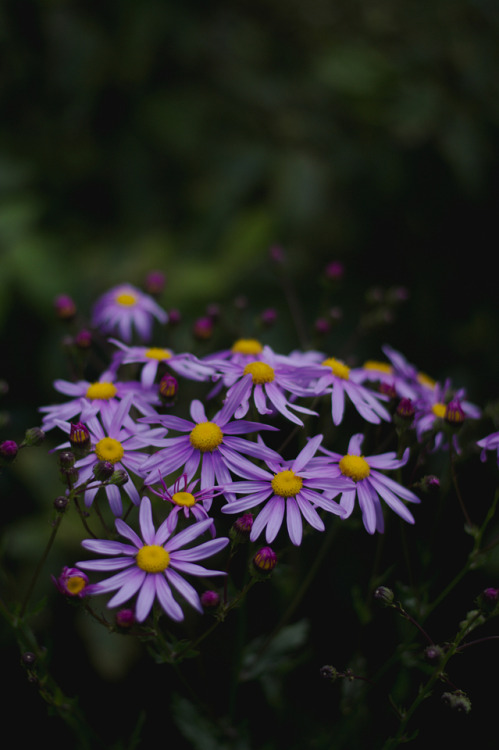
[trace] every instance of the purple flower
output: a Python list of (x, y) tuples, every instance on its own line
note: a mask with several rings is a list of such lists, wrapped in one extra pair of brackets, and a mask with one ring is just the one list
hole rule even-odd
[[(145, 447), (164, 444), (162, 438), (165, 433), (164, 429), (151, 430), (135, 423), (128, 415), (133, 394), (131, 393), (112, 410), (102, 415), (102, 423), (95, 417), (88, 420), (87, 425), (93, 446), (90, 454), (76, 463), (75, 467), (79, 472), (79, 482), (83, 483), (92, 479), (94, 465), (100, 461), (110, 462), (116, 470), (125, 470), (141, 476), (145, 475), (143, 465), (149, 456), (141, 452)], [(115, 516), (121, 516), (123, 511), (120, 490), (114, 483), (104, 486), (111, 509)], [(123, 487), (133, 503), (138, 504), (141, 498), (132, 480), (128, 479)], [(84, 492), (85, 506), (90, 507), (100, 486), (92, 486)], [(59, 422), (58, 425), (68, 433), (71, 429), (69, 423)], [(68, 447), (70, 443), (57, 446), (62, 449)]]
[(356, 498), (360, 504), (365, 529), (371, 534), (384, 531), (384, 522), (381, 504), (381, 498), (398, 515), (409, 523), (414, 524), (414, 518), (402, 501), (420, 503), (419, 498), (413, 493), (382, 473), (377, 469), (390, 470), (404, 466), (409, 456), (408, 448), (401, 459), (397, 459), (395, 451), (365, 458), (360, 451), (364, 436), (356, 433), (350, 440), (347, 454), (343, 456), (323, 448), (319, 449), (329, 457), (327, 474), (334, 483), (335, 495), (341, 490), (340, 506), (345, 510), (345, 517), (349, 517), (353, 511)]
[(210, 360), (210, 364), (217, 365), (222, 375), (223, 384), (228, 387), (227, 400), (238, 405), (235, 412), (236, 420), (244, 417), (248, 411), (251, 397), (259, 414), (273, 414), (275, 410), (294, 423), (303, 426), (302, 420), (293, 412), (297, 411), (305, 414), (316, 415), (314, 411), (298, 405), (286, 397), (285, 392), (298, 396), (309, 396), (313, 395), (306, 387), (315, 368), (310, 372), (306, 365), (299, 366), (284, 357), (277, 356), (270, 347), (265, 346), (258, 360), (248, 361), (217, 362)]
[[(182, 512), (186, 520), (191, 513), (198, 522), (209, 518), (206, 510), (203, 505), (211, 506), (212, 498), (223, 493), (224, 487), (214, 487), (194, 492), (198, 479), (188, 482), (186, 473), (184, 474), (176, 480), (172, 488), (168, 489), (164, 480), (160, 477), (159, 481), (162, 488), (161, 490), (156, 490), (152, 487), (150, 488), (152, 492), (166, 501), (170, 502), (173, 506), (167, 518), (167, 523), (170, 533), (174, 531), (177, 525), (178, 515)], [(213, 537), (215, 536), (215, 527), (213, 522), (210, 530)]]
[(57, 421), (76, 421), (75, 417), (84, 422), (98, 414), (111, 413), (126, 395), (133, 391), (133, 405), (143, 415), (156, 413), (153, 404), (160, 405), (158, 393), (143, 387), (140, 383), (132, 382), (123, 383), (115, 381), (115, 373), (109, 370), (102, 374), (97, 382), (79, 381), (75, 383), (63, 380), (54, 381), (54, 388), (59, 392), (71, 397), (66, 403), (42, 407), (38, 410), (44, 414), (42, 425), (45, 432), (57, 426)]
[[(480, 418), (480, 411), (478, 407), (462, 399), (465, 394), (464, 389), (460, 389), (454, 394), (452, 403), (449, 399), (451, 388), (450, 380), (446, 380), (443, 385), (436, 383), (433, 389), (426, 388), (424, 395), (415, 403), (416, 411), (414, 423), (418, 440), (422, 441), (424, 434), (432, 430), (434, 431), (434, 451), (443, 446), (444, 440), (443, 424), (449, 415), (449, 408), (456, 410), (456, 400), (464, 417), (475, 418)], [(455, 434), (452, 442), (457, 453), (461, 452)]]
[(298, 455), (294, 461), (267, 460), (270, 471), (254, 466), (244, 459), (239, 459), (237, 464), (230, 465), (231, 470), (250, 481), (233, 482), (231, 492), (246, 494), (245, 498), (230, 502), (222, 508), (222, 513), (240, 513), (267, 501), (252, 524), (250, 540), (254, 542), (265, 529), (266, 542), (270, 543), (275, 539), (281, 527), (285, 514), (289, 537), (294, 545), (300, 545), (303, 532), (302, 516), (315, 530), (324, 531), (324, 523), (316, 510), (316, 506), (336, 515), (346, 515), (339, 505), (316, 490), (334, 489), (337, 483), (331, 482), (321, 460), (318, 466), (313, 457), (322, 440), (322, 435), (318, 435), (311, 439)]
[(173, 537), (166, 520), (155, 531), (150, 499), (144, 496), (140, 504), (139, 517), (141, 537), (127, 524), (120, 519), (115, 519), (116, 531), (129, 542), (101, 540), (84, 540), (81, 546), (90, 551), (111, 557), (93, 561), (84, 561), (77, 564), (86, 570), (99, 571), (121, 571), (105, 580), (89, 587), (89, 595), (116, 592), (108, 603), (107, 607), (119, 607), (137, 594), (135, 616), (137, 621), (142, 622), (147, 618), (156, 598), (166, 614), (176, 622), (185, 619), (182, 609), (174, 597), (173, 592), (177, 593), (199, 612), (203, 611), (200, 599), (192, 585), (185, 580), (181, 574), (200, 576), (225, 575), (222, 571), (210, 570), (195, 563), (219, 552), (228, 544), (229, 538), (212, 539), (195, 547), (184, 548), (207, 531), (211, 523), (209, 519), (195, 523)]
[(136, 328), (141, 340), (147, 341), (151, 338), (153, 318), (164, 324), (168, 321), (168, 314), (155, 302), (153, 298), (129, 284), (123, 284), (112, 289), (99, 298), (94, 307), (93, 314), (93, 325), (105, 332), (118, 331), (121, 338), (125, 341), (130, 341), (132, 337), (132, 325)]
[(481, 456), (480, 457), (483, 463), (486, 459), (486, 450), (497, 450), (497, 462), (499, 468), (499, 432), (495, 432), (477, 442), (477, 445), (482, 448)]
[(341, 361), (334, 358), (326, 358), (321, 363), (321, 367), (325, 369), (325, 373), (321, 374), (319, 366), (316, 371), (317, 381), (315, 388), (315, 393), (320, 394), (331, 393), (332, 420), (335, 425), (339, 425), (342, 421), (345, 404), (345, 396), (348, 396), (361, 416), (368, 422), (378, 424), (383, 420), (390, 421), (390, 414), (379, 402), (387, 397), (383, 395), (371, 392), (356, 380), (357, 373)]
[(148, 389), (154, 382), (160, 363), (164, 363), (177, 373), (190, 380), (205, 381), (211, 377), (214, 371), (211, 367), (200, 362), (194, 355), (187, 353), (175, 354), (169, 349), (157, 347), (148, 348), (135, 346), (129, 347), (114, 339), (109, 341), (119, 347), (124, 354), (119, 354), (120, 364), (139, 363), (144, 363), (141, 374), (141, 384)]
[(60, 593), (70, 597), (83, 597), (86, 593), (86, 589), (88, 586), (88, 576), (79, 569), (65, 566), (62, 570), (61, 574), (57, 579), (52, 575), (52, 580)]
[[(192, 421), (169, 415), (159, 415), (155, 418), (145, 417), (139, 421), (159, 423), (167, 428), (187, 434), (178, 437), (166, 438), (162, 443), (165, 447), (150, 457), (143, 468), (148, 474), (145, 484), (151, 484), (157, 481), (158, 475), (166, 476), (180, 469), (190, 477), (194, 476), (201, 461), (201, 490), (210, 489), (216, 484), (227, 485), (232, 481), (228, 466), (229, 461), (237, 464), (241, 453), (257, 458), (274, 457), (276, 453), (262, 444), (245, 440), (236, 436), (262, 430), (276, 430), (273, 426), (241, 420), (230, 421), (234, 408), (234, 403), (227, 399), (222, 409), (209, 422), (204, 407), (199, 400), (192, 401), (190, 409)], [(227, 499), (234, 499), (233, 494), (225, 492)], [(210, 506), (205, 504), (207, 511)]]

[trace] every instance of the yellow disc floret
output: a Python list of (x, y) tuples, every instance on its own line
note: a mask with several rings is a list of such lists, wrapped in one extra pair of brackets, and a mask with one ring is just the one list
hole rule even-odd
[(80, 593), (84, 589), (86, 585), (86, 581), (83, 577), (79, 576), (72, 576), (66, 580), (65, 585), (68, 592), (72, 595), (76, 595)]
[(438, 418), (444, 419), (446, 415), (446, 412), (447, 408), (446, 404), (440, 402), (436, 402), (438, 403), (433, 404), (432, 409), (433, 414)]
[(436, 381), (426, 374), (422, 372), (418, 372), (417, 379), (420, 384), (427, 387), (433, 390), (436, 384)]
[(393, 374), (393, 367), (389, 364), (385, 362), (376, 361), (372, 360), (368, 360), (363, 365), (364, 369), (378, 372), (386, 374)]
[(208, 421), (197, 424), (191, 432), (189, 439), (192, 446), (202, 452), (212, 452), (223, 442), (223, 432), (217, 424)]
[(124, 449), (121, 443), (117, 440), (109, 437), (105, 437), (98, 442), (95, 447), (95, 452), (100, 460), (109, 462), (113, 464), (121, 460), (124, 454)]
[(247, 355), (255, 355), (260, 354), (263, 350), (262, 344), (256, 339), (243, 339), (243, 338), (235, 341), (231, 349), (232, 353), (237, 353)]
[(131, 293), (124, 292), (119, 294), (115, 297), (115, 301), (119, 304), (123, 306), (128, 307), (135, 305), (137, 300), (135, 295)]
[(154, 347), (149, 349), (145, 352), (145, 356), (149, 358), (154, 359), (161, 361), (171, 358), (172, 354), (168, 349)]
[(343, 475), (351, 478), (356, 482), (360, 481), (366, 478), (370, 475), (370, 467), (366, 460), (361, 456), (347, 454), (340, 460), (339, 465), (340, 470)]
[(299, 493), (303, 485), (303, 481), (301, 477), (297, 475), (291, 470), (284, 470), (274, 475), (274, 477), (270, 483), (275, 494), (281, 497), (294, 497)]
[(322, 366), (329, 367), (334, 375), (342, 379), (348, 380), (349, 376), (350, 368), (341, 361), (334, 358), (328, 358), (322, 362)]
[(114, 397), (117, 392), (116, 386), (111, 382), (95, 382), (89, 386), (85, 395), (87, 399), (96, 400), (108, 400)]
[(252, 374), (253, 384), (258, 385), (272, 382), (275, 377), (274, 369), (269, 365), (263, 362), (251, 362), (244, 367), (243, 375)]
[(138, 567), (148, 573), (159, 573), (163, 571), (168, 567), (170, 560), (170, 555), (161, 545), (144, 545), (138, 552), (136, 556), (136, 562)]
[(193, 494), (183, 491), (173, 493), (172, 497), (172, 501), (177, 505), (184, 507), (190, 507), (195, 506), (196, 500)]

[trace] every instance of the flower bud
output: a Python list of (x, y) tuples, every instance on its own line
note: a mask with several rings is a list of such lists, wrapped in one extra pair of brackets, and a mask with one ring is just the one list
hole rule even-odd
[(36, 661), (36, 656), (33, 652), (27, 651), (21, 655), (22, 663), (29, 667), (33, 665)]
[(91, 347), (92, 341), (92, 336), (91, 332), (85, 329), (83, 329), (77, 333), (74, 338), (74, 343), (77, 348), (81, 350), (85, 350)]
[(18, 446), (16, 442), (11, 440), (6, 440), (0, 444), (0, 463), (9, 463), (13, 461), (16, 457), (18, 452)]
[(407, 420), (412, 420), (414, 416), (415, 412), (415, 408), (413, 403), (411, 399), (403, 397), (400, 401), (397, 407), (396, 411), (397, 415)]
[(117, 626), (124, 629), (128, 629), (132, 627), (135, 622), (135, 612), (131, 609), (120, 609), (116, 614), (115, 618)]
[(212, 318), (206, 316), (200, 318), (194, 323), (193, 330), (193, 334), (196, 339), (201, 341), (210, 339), (213, 333), (213, 322)]
[(124, 469), (119, 469), (114, 472), (109, 479), (109, 483), (118, 486), (122, 486), (128, 482), (129, 478), (127, 473)]
[(108, 461), (98, 461), (94, 466), (92, 470), (94, 477), (99, 481), (103, 482), (109, 480), (112, 476), (114, 472), (114, 464)]
[(478, 597), (477, 602), (481, 612), (487, 615), (490, 615), (498, 610), (499, 594), (499, 589), (491, 587), (487, 587)]
[(175, 377), (169, 374), (165, 374), (161, 379), (159, 383), (159, 394), (162, 401), (165, 406), (170, 406), (174, 404), (178, 391), (178, 382)]
[(374, 598), (379, 601), (385, 606), (392, 606), (394, 599), (394, 592), (389, 588), (384, 586), (380, 586), (375, 590), (374, 594)]
[(81, 421), (77, 423), (71, 423), (69, 441), (73, 451), (78, 458), (82, 458), (88, 455), (91, 449), (91, 442), (89, 430)]
[(149, 273), (148, 274), (145, 281), (145, 289), (149, 295), (156, 296), (160, 295), (163, 291), (165, 287), (166, 281), (166, 277), (164, 273), (158, 270), (154, 270)]
[(229, 532), (230, 539), (235, 543), (246, 542), (249, 538), (253, 523), (253, 517), (252, 513), (245, 513), (234, 522)]
[(74, 454), (70, 451), (62, 451), (58, 456), (59, 467), (63, 470), (72, 468), (74, 466), (76, 459)]
[(331, 326), (328, 320), (324, 318), (319, 318), (315, 320), (314, 326), (316, 333), (322, 335), (326, 335), (330, 330)]
[(325, 274), (326, 278), (334, 281), (342, 279), (344, 274), (344, 265), (339, 261), (332, 261), (326, 266), (325, 270)]
[(175, 326), (181, 323), (181, 315), (180, 311), (176, 309), (173, 309), (168, 312), (169, 318), (169, 324)]
[(445, 414), (445, 421), (452, 425), (457, 427), (461, 425), (465, 419), (465, 414), (461, 406), (460, 399), (454, 398), (447, 404)]
[(37, 427), (34, 427), (27, 430), (26, 431), (24, 439), (22, 445), (30, 447), (34, 447), (39, 445), (43, 442), (45, 438), (45, 434), (41, 428)]
[(210, 590), (206, 590), (201, 596), (201, 602), (203, 606), (208, 609), (216, 608), (219, 604), (220, 600), (220, 596), (217, 592)]
[(65, 294), (61, 294), (56, 297), (54, 301), (54, 308), (58, 318), (62, 320), (71, 320), (75, 316), (76, 312), (76, 306), (72, 298)]
[(324, 665), (320, 670), (320, 675), (325, 679), (327, 679), (333, 682), (338, 678), (338, 672), (333, 666), (329, 665)]
[(60, 593), (70, 597), (77, 597), (82, 598), (85, 594), (85, 589), (88, 584), (88, 576), (83, 572), (76, 568), (71, 568), (65, 566), (62, 571), (60, 576), (56, 578), (52, 576), (53, 581)]
[(262, 324), (266, 327), (271, 327), (276, 322), (277, 316), (277, 311), (273, 308), (268, 308), (261, 312), (260, 316), (260, 320)]
[(425, 648), (424, 653), (425, 658), (428, 663), (434, 666), (440, 663), (444, 654), (443, 650), (439, 645), (431, 644)]
[(59, 512), (64, 512), (68, 505), (69, 501), (69, 500), (67, 496), (61, 496), (63, 495), (56, 497), (53, 502), (54, 508)]
[(277, 556), (273, 549), (267, 546), (257, 551), (252, 560), (253, 568), (257, 573), (266, 577), (273, 571), (277, 563)]

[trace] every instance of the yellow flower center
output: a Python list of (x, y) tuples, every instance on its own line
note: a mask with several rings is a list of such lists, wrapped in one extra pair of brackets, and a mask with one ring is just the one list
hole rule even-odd
[(170, 351), (166, 349), (153, 347), (149, 349), (145, 352), (145, 356), (149, 358), (158, 360), (160, 361), (168, 359), (172, 356)]
[(98, 442), (95, 447), (95, 452), (100, 460), (109, 462), (114, 464), (122, 459), (124, 454), (124, 449), (121, 443), (117, 440), (109, 437), (105, 437)]
[(174, 503), (180, 506), (187, 507), (191, 507), (195, 505), (196, 501), (194, 495), (188, 492), (181, 491), (173, 494), (172, 499)]
[(429, 387), (429, 388), (434, 389), (435, 385), (436, 385), (436, 381), (429, 376), (424, 373), (420, 372), (417, 376), (417, 379), (420, 384)]
[(446, 411), (447, 409), (446, 404), (440, 402), (436, 402), (432, 407), (432, 411), (434, 415), (438, 418), (444, 419), (446, 415)]
[(136, 296), (131, 293), (122, 293), (115, 296), (115, 301), (120, 305), (128, 307), (132, 306), (136, 304)]
[(268, 364), (261, 362), (251, 362), (244, 367), (243, 375), (252, 374), (253, 384), (260, 384), (269, 383), (273, 381), (275, 377), (274, 369)]
[(275, 494), (281, 497), (293, 497), (297, 495), (302, 488), (303, 484), (302, 478), (294, 473), (292, 470), (284, 470), (274, 475), (274, 477), (271, 482), (272, 490), (273, 488)]
[(191, 432), (189, 439), (192, 446), (202, 452), (212, 452), (223, 442), (223, 432), (217, 424), (210, 421), (197, 424)]
[(108, 400), (112, 398), (117, 394), (117, 390), (114, 384), (110, 382), (95, 382), (90, 385), (87, 390), (86, 395), (86, 399), (97, 400)]
[(170, 555), (161, 545), (144, 545), (138, 552), (136, 556), (136, 562), (138, 567), (148, 573), (159, 573), (163, 571), (168, 567), (170, 560)]
[(258, 340), (254, 339), (237, 339), (231, 349), (232, 353), (240, 353), (246, 355), (256, 355), (262, 352), (263, 348), (261, 344)]
[(348, 380), (349, 376), (350, 368), (342, 362), (334, 358), (328, 358), (322, 362), (322, 366), (329, 367), (334, 375), (342, 379)]
[(65, 583), (66, 587), (69, 593), (75, 595), (80, 593), (86, 586), (86, 582), (84, 578), (80, 576), (71, 576)]
[(340, 460), (339, 465), (340, 470), (343, 475), (351, 478), (356, 482), (364, 479), (370, 475), (370, 467), (366, 460), (361, 456), (347, 454)]
[(369, 360), (364, 363), (364, 369), (371, 370), (387, 374), (393, 374), (393, 367), (388, 363), (371, 360)]

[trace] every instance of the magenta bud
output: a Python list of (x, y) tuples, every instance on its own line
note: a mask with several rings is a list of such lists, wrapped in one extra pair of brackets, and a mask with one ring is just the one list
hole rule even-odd
[(273, 308), (268, 308), (261, 312), (260, 318), (261, 322), (264, 326), (268, 327), (272, 326), (276, 322), (277, 316), (277, 311)]
[(117, 626), (126, 629), (132, 627), (135, 622), (135, 612), (131, 609), (121, 609), (116, 613), (115, 618)]
[(173, 309), (168, 312), (169, 318), (169, 323), (174, 326), (180, 324), (181, 320), (181, 315), (180, 311), (176, 309)]
[(332, 261), (326, 266), (325, 273), (326, 277), (331, 280), (339, 280), (343, 278), (344, 272), (344, 265), (339, 261)]
[(211, 338), (213, 331), (213, 320), (209, 317), (205, 316), (200, 318), (194, 323), (193, 330), (193, 334), (196, 339), (201, 340), (207, 340)]
[(0, 444), (0, 458), (6, 463), (13, 461), (17, 455), (18, 451), (18, 446), (16, 442), (12, 440), (6, 440)]
[(75, 316), (76, 312), (76, 306), (72, 298), (65, 294), (61, 294), (56, 297), (54, 301), (54, 308), (58, 317), (64, 320), (70, 320)]
[(447, 405), (445, 415), (445, 421), (453, 425), (458, 426), (462, 424), (465, 419), (465, 414), (461, 406), (460, 400), (454, 397)]
[(91, 346), (92, 340), (92, 336), (91, 332), (85, 329), (83, 329), (77, 333), (74, 338), (74, 343), (76, 347), (83, 350), (87, 349)]
[(151, 295), (156, 296), (162, 293), (165, 287), (166, 283), (166, 277), (164, 273), (158, 270), (154, 270), (149, 273), (146, 278), (145, 283), (145, 288), (147, 292)]
[(204, 608), (214, 608), (218, 606), (220, 601), (220, 597), (218, 593), (212, 590), (204, 591), (201, 597), (201, 602)]
[(277, 556), (273, 549), (267, 546), (267, 547), (262, 548), (253, 556), (253, 565), (259, 572), (266, 573), (270, 573), (275, 567), (277, 563)]
[(396, 412), (399, 416), (405, 419), (413, 419), (415, 412), (415, 408), (411, 399), (404, 397), (400, 401), (397, 407)]
[(159, 385), (159, 394), (161, 398), (166, 405), (171, 405), (175, 399), (177, 395), (178, 391), (178, 382), (175, 377), (169, 374), (165, 374), (161, 379)]

